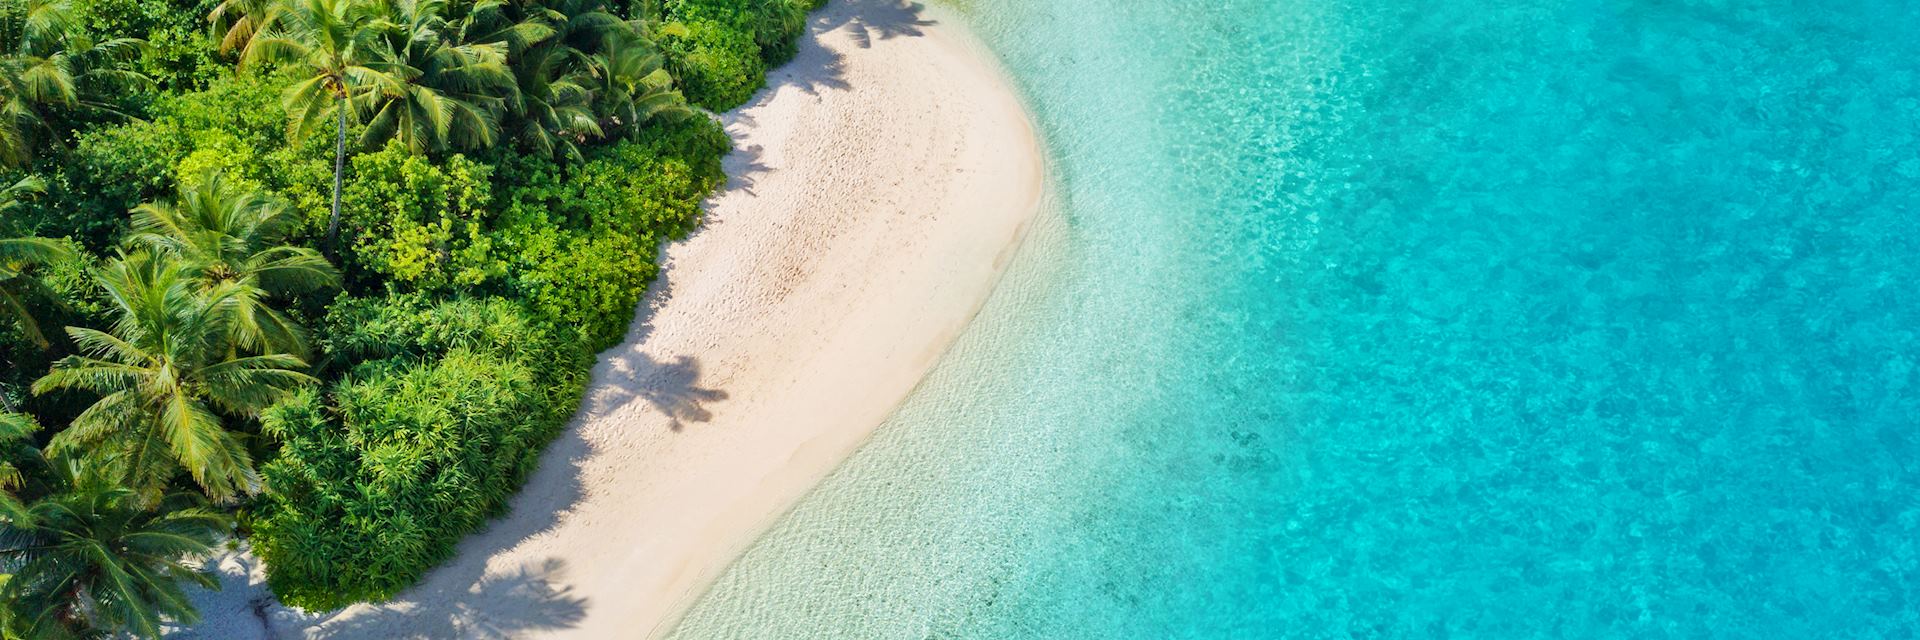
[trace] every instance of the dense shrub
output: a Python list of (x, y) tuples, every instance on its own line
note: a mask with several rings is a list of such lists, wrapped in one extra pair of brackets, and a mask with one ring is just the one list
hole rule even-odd
[(511, 261), (509, 285), (514, 296), (525, 299), (540, 319), (576, 333), (588, 352), (596, 352), (617, 343), (626, 330), (635, 307), (655, 274), (659, 244), (689, 232), (699, 221), (701, 200), (725, 179), (718, 162), (729, 141), (711, 120), (698, 119), (684, 124), (652, 129), (639, 140), (622, 142), (598, 152), (584, 165), (565, 167), (526, 162), (508, 163), (501, 179), (502, 226), (494, 246)]
[(164, 95), (150, 107), (151, 118), (89, 131), (80, 137), (71, 161), (51, 174), (47, 196), (29, 205), (22, 215), (49, 217), (74, 214), (85, 219), (47, 226), (72, 229), (91, 247), (98, 249), (116, 238), (128, 208), (172, 193), (176, 175), (192, 175), (208, 168), (225, 168), (227, 176), (270, 188), (306, 211), (325, 208), (328, 198), (322, 190), (330, 176), (325, 154), (312, 145), (287, 146), (285, 118), (278, 101), (280, 82), (248, 75), (219, 79), (205, 91)]
[(491, 167), (456, 154), (439, 163), (410, 153), (396, 142), (381, 151), (357, 156), (352, 161), (352, 177), (343, 191), (343, 240), (350, 248), (341, 254), (342, 268), (358, 290), (372, 290), (381, 282), (389, 291), (445, 293), (482, 284), (499, 270), (489, 265), (487, 232), (489, 212)]
[(576, 408), (588, 361), (530, 320), (520, 305), (501, 299), (455, 301), (433, 304), (416, 295), (338, 303), (328, 325), (339, 332), (328, 340), (340, 354), (369, 357), (324, 391), (309, 390), (265, 413), (262, 430), (281, 442), (280, 454), (261, 470), (272, 490), (255, 509), (253, 544), (269, 567), (270, 584), (286, 603), (323, 611), (359, 601), (388, 599), (449, 555), (462, 536), (498, 513), (537, 460), (539, 452)]
[[(279, 454), (262, 470), (270, 491), (256, 510), (255, 545), (267, 562), (272, 587), (288, 603), (317, 610), (390, 597), (447, 556), (461, 537), (499, 511), (577, 403), (595, 352), (619, 340), (655, 271), (659, 243), (692, 230), (699, 217), (699, 202), (725, 178), (718, 161), (730, 143), (715, 122), (698, 118), (598, 150), (581, 166), (560, 166), (539, 158), (509, 157), (496, 169), (457, 155), (436, 163), (394, 147), (355, 158), (347, 209), (354, 240), (343, 258), (365, 282), (386, 287), (335, 303), (322, 331), (333, 369), (345, 372), (338, 382), (267, 411), (262, 431), (280, 442)], [(505, 297), (433, 302), (454, 292), (495, 292)]]
[(824, 0), (665, 0), (658, 9), (670, 27), (663, 30), (662, 44), (671, 69), (691, 102), (719, 112), (745, 103), (764, 83), (764, 70), (789, 62), (797, 52), (797, 40), (805, 31), (807, 12), (825, 4)]
[(681, 87), (689, 102), (716, 111), (723, 111), (745, 103), (764, 83), (764, 62), (752, 34), (723, 23), (707, 20), (693, 20), (664, 35), (660, 43), (668, 58), (668, 68), (681, 83)]
[(219, 4), (217, 0), (76, 0), (73, 4), (74, 18), (93, 38), (134, 37), (144, 39), (147, 44), (137, 69), (162, 89), (187, 90), (204, 88), (210, 82), (229, 73), (232, 65), (218, 54), (216, 45), (207, 28), (206, 16)]

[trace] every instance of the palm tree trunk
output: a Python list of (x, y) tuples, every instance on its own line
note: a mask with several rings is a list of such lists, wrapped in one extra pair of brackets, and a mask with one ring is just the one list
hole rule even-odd
[(341, 200), (342, 180), (346, 150), (347, 108), (347, 100), (343, 97), (338, 100), (337, 108), (338, 116), (336, 138), (336, 155), (335, 159), (331, 214), (326, 235), (326, 245), (330, 252), (337, 254), (336, 244), (341, 214)]

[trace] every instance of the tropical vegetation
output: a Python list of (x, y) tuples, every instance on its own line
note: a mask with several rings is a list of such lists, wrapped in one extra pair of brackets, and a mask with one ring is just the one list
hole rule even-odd
[(764, 83), (764, 70), (792, 58), (811, 0), (0, 0), (0, 186), (0, 284), (0, 639), (152, 635), (197, 621), (188, 590), (216, 586), (203, 568), (224, 542), (244, 538), (266, 564), (271, 587), (287, 603), (315, 610), (392, 597), (449, 555), (459, 539), (499, 513), (577, 406), (596, 353), (620, 341), (655, 271), (658, 247), (698, 225), (701, 203), (724, 179), (719, 161), (731, 144), (709, 112), (738, 106)]

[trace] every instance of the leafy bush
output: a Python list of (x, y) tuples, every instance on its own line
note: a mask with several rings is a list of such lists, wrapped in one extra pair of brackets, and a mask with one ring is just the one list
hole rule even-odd
[(669, 31), (662, 36), (660, 44), (668, 59), (668, 69), (679, 81), (688, 101), (715, 111), (723, 111), (745, 103), (764, 83), (764, 61), (751, 33), (720, 22), (702, 19), (683, 23), (679, 29)]
[[(270, 491), (256, 510), (255, 543), (270, 569), (270, 584), (286, 603), (327, 610), (360, 600), (388, 598), (448, 556), (459, 538), (497, 513), (576, 406), (595, 352), (619, 340), (655, 271), (659, 243), (693, 229), (700, 212), (698, 203), (725, 178), (718, 161), (730, 142), (715, 122), (700, 118), (603, 149), (582, 165), (561, 166), (533, 157), (508, 157), (498, 170), (455, 155), (438, 164), (394, 148), (356, 158), (349, 221), (360, 229), (346, 260), (361, 267), (368, 282), (386, 282), (396, 294), (336, 301), (323, 329), (326, 349), (345, 376), (325, 391), (310, 391), (262, 416), (263, 432), (280, 442), (279, 455), (261, 469)], [(433, 302), (451, 291), (496, 291), (510, 297)]]
[[(357, 156), (352, 161), (352, 178), (343, 190), (343, 239), (350, 248), (341, 255), (343, 269), (358, 290), (371, 290), (381, 283), (393, 292), (446, 292), (480, 285), (500, 270), (487, 264), (489, 239), (485, 235), (489, 214), (491, 167), (456, 154), (439, 163), (412, 154), (396, 142), (381, 151)], [(315, 218), (314, 224), (323, 224), (325, 219)]]
[(716, 123), (703, 118), (681, 125), (651, 129), (638, 140), (622, 142), (604, 150), (582, 165), (568, 168), (525, 161), (509, 163), (502, 178), (503, 222), (496, 246), (512, 260), (510, 290), (528, 303), (540, 319), (564, 330), (576, 331), (587, 352), (596, 352), (617, 343), (627, 328), (634, 309), (657, 270), (657, 251), (662, 242), (688, 233), (699, 221), (701, 200), (725, 179), (718, 162), (729, 142)]
[(262, 431), (281, 441), (280, 455), (261, 469), (272, 491), (255, 507), (254, 546), (268, 565), (270, 584), (286, 603), (323, 611), (359, 601), (388, 599), (452, 553), (459, 538), (499, 512), (536, 462), (539, 452), (575, 410), (589, 361), (531, 321), (519, 305), (502, 299), (452, 301), (433, 305), (417, 295), (383, 300), (358, 300), (339, 303), (328, 325), (339, 333), (329, 339), (336, 352), (367, 358), (324, 393), (312, 389), (266, 412)]
[(286, 145), (285, 122), (278, 100), (281, 85), (275, 80), (251, 76), (235, 76), (215, 81), (206, 91), (164, 95), (151, 106), (152, 118), (86, 132), (79, 139), (70, 162), (49, 178), (48, 196), (26, 207), (25, 216), (76, 216), (71, 220), (48, 226), (75, 230), (90, 247), (101, 248), (115, 239), (128, 208), (173, 192), (175, 176), (183, 170), (187, 176), (208, 168), (228, 169), (225, 173), (273, 190), (306, 212), (325, 207), (328, 199), (322, 190), (330, 175), (326, 157), (311, 145), (292, 149)]
[(148, 43), (137, 69), (162, 89), (187, 90), (203, 88), (210, 82), (231, 72), (231, 62), (221, 60), (206, 27), (206, 17), (218, 4), (217, 0), (78, 0), (73, 3), (75, 18), (93, 38), (130, 37), (144, 39)]
[(824, 0), (669, 0), (666, 4), (667, 11), (672, 20), (687, 22), (706, 20), (726, 25), (731, 28), (751, 35), (759, 48), (767, 67), (771, 68), (791, 60), (796, 50), (797, 39), (804, 34), (807, 13), (824, 5)]

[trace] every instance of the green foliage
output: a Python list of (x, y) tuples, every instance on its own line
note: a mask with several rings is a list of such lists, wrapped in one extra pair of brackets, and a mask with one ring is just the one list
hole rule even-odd
[[(10, 238), (0, 237), (0, 317), (9, 321), (27, 337), (43, 348), (50, 344), (40, 327), (43, 318), (37, 310), (59, 306), (59, 298), (33, 273), (37, 267), (70, 259), (72, 254), (67, 246), (52, 240), (32, 237)], [(20, 207), (20, 198), (43, 192), (45, 183), (30, 176), (0, 190), (0, 213), (7, 213)]]
[(701, 119), (685, 125), (653, 129), (640, 140), (613, 145), (581, 166), (561, 167), (526, 161), (509, 164), (502, 178), (503, 220), (497, 244), (509, 256), (511, 292), (527, 301), (539, 318), (577, 333), (591, 352), (616, 344), (627, 329), (634, 308), (657, 271), (657, 249), (663, 241), (688, 233), (699, 221), (699, 202), (725, 178), (717, 161), (729, 144), (722, 130), (710, 120)]
[(117, 308), (112, 332), (72, 326), (66, 332), (83, 353), (62, 358), (32, 386), (35, 395), (67, 390), (89, 391), (100, 398), (50, 441), (53, 453), (83, 453), (145, 499), (157, 499), (170, 480), (184, 469), (212, 498), (228, 499), (259, 490), (250, 456), (228, 427), (226, 416), (249, 417), (308, 381), (302, 359), (282, 353), (243, 355), (235, 348), (240, 334), (232, 312), (238, 291), (230, 286), (202, 290), (191, 266), (161, 255), (137, 253), (110, 262), (96, 274)]
[(32, 415), (8, 411), (0, 411), (0, 522), (14, 521), (24, 517), (25, 508), (13, 493), (23, 484), (19, 463), (38, 453), (26, 445), (31, 436), (41, 428), (37, 421)]
[[(175, 188), (176, 175), (195, 175), (210, 169), (222, 169), (230, 178), (257, 185), (288, 199), (299, 212), (324, 210), (328, 168), (311, 147), (287, 147), (283, 116), (278, 114), (277, 101), (281, 86), (277, 81), (250, 75), (221, 78), (203, 91), (163, 96), (151, 106), (152, 118), (88, 132), (80, 137), (70, 168), (64, 169), (53, 178), (43, 206), (28, 213), (29, 217), (45, 217), (70, 212), (84, 212), (94, 220), (83, 224), (47, 225), (56, 228), (80, 227), (89, 246), (104, 246), (124, 228), (125, 213), (138, 204), (169, 195)], [(307, 227), (291, 229), (297, 237)]]
[[(115, 496), (86, 506), (119, 522), (199, 519), (205, 510), (165, 491), (195, 484), (220, 500), (260, 493), (246, 508), (273, 588), (289, 603), (316, 609), (391, 596), (449, 555), (459, 538), (499, 512), (575, 408), (596, 352), (619, 341), (656, 272), (659, 247), (698, 225), (701, 202), (724, 180), (720, 160), (731, 144), (718, 124), (687, 107), (731, 108), (761, 87), (766, 64), (790, 58), (808, 0), (668, 0), (637, 14), (599, 0), (372, 2), (368, 0), (0, 0), (0, 18), (73, 3), (72, 17), (0, 20), (0, 29), (48, 35), (0, 52), (0, 75), (52, 64), (76, 97), (0, 93), (0, 153), (14, 161), (4, 180), (26, 179), (44, 189), (5, 211), (0, 238), (43, 236), (26, 249), (58, 253), (6, 263), (16, 281), (44, 298), (45, 349), (17, 322), (0, 322), (0, 485), (24, 478), (22, 493), (34, 505), (69, 497), (32, 445), (45, 437), (56, 455), (77, 455)], [(145, 551), (121, 545), (97, 560), (151, 566), (147, 613), (44, 589), (49, 569), (0, 587), (24, 610), (139, 632), (158, 619), (192, 620), (174, 583), (197, 578), (168, 568), (191, 545)], [(342, 242), (326, 242), (348, 296), (321, 291), (337, 278), (318, 249), (335, 221), (344, 223)], [(23, 515), (18, 503), (0, 499), (0, 519)], [(300, 320), (325, 317), (309, 342)], [(142, 115), (144, 121), (111, 117), (110, 108)], [(25, 383), (46, 395), (21, 397)]]
[(354, 157), (352, 179), (344, 189), (342, 198), (348, 250), (341, 257), (356, 290), (374, 290), (380, 284), (395, 292), (445, 292), (479, 285), (500, 270), (489, 262), (490, 239), (484, 234), (491, 194), (489, 182), (491, 167), (456, 154), (440, 163), (415, 155), (395, 142), (382, 151)]
[(206, 27), (206, 16), (217, 6), (211, 0), (75, 0), (73, 6), (74, 20), (94, 39), (129, 37), (144, 39), (147, 43), (136, 68), (163, 89), (190, 90), (203, 88), (212, 81), (230, 73), (231, 64), (219, 56)]
[(210, 552), (216, 539), (230, 530), (230, 518), (201, 504), (197, 495), (173, 494), (162, 500), (159, 509), (150, 509), (129, 489), (71, 460), (51, 463), (55, 491), (29, 505), (24, 513), (0, 521), (0, 565), (13, 573), (0, 590), (0, 602), (5, 602), (8, 637), (103, 637), (118, 631), (158, 638), (163, 621), (192, 625), (200, 618), (187, 601), (181, 582), (214, 588), (213, 577), (194, 568), (187, 559)]
[(222, 302), (227, 334), (233, 346), (253, 352), (291, 354), (305, 359), (309, 355), (304, 332), (296, 321), (280, 309), (289, 296), (337, 286), (339, 278), (333, 266), (315, 249), (281, 244), (294, 218), (284, 202), (214, 170), (206, 170), (183, 181), (175, 199), (143, 204), (131, 211), (133, 233), (126, 244), (142, 246), (178, 262), (201, 295)]
[(27, 272), (36, 281), (34, 293), (30, 294), (31, 306), (41, 328), (41, 335), (52, 345), (42, 345), (18, 322), (0, 321), (0, 368), (0, 409), (43, 411), (57, 409), (42, 416), (71, 416), (79, 407), (68, 408), (64, 402), (49, 403), (28, 395), (27, 390), (32, 382), (72, 346), (58, 327), (82, 323), (85, 319), (103, 316), (109, 304), (92, 274), (95, 258), (73, 240), (52, 240), (63, 249), (64, 258), (31, 267)]
[(279, 456), (263, 469), (272, 491), (257, 508), (253, 541), (269, 568), (270, 584), (286, 603), (323, 611), (359, 601), (388, 599), (451, 554), (460, 537), (498, 513), (574, 409), (585, 378), (586, 359), (531, 321), (521, 306), (502, 299), (464, 300), (432, 304), (417, 295), (389, 299), (347, 301), (335, 306), (331, 342), (339, 353), (368, 358), (325, 392), (309, 391), (268, 411), (262, 420), (265, 431), (282, 442)]
[[(579, 165), (558, 165), (539, 157), (509, 157), (498, 171), (456, 155), (437, 165), (393, 147), (357, 158), (348, 200), (350, 226), (368, 228), (347, 253), (369, 282), (382, 282), (401, 294), (344, 299), (334, 305), (324, 328), (326, 350), (346, 376), (323, 391), (309, 391), (263, 414), (263, 430), (281, 443), (278, 456), (262, 468), (269, 490), (258, 509), (254, 542), (270, 569), (272, 587), (288, 602), (317, 610), (391, 596), (448, 555), (459, 538), (498, 511), (578, 402), (594, 353), (619, 339), (654, 273), (658, 243), (691, 230), (699, 216), (698, 204), (724, 177), (718, 160), (730, 143), (714, 121), (699, 119), (682, 125), (650, 129), (638, 139), (612, 145)], [(494, 292), (504, 297), (434, 302), (454, 291)]]
[(745, 103), (764, 83), (765, 64), (752, 33), (721, 22), (696, 18), (662, 34), (660, 43), (668, 58), (668, 67), (679, 81), (689, 101), (715, 111), (722, 111)]
[(698, 221), (700, 201), (724, 179), (718, 160), (729, 145), (723, 131), (711, 120), (699, 119), (679, 125), (654, 127), (637, 139), (609, 146), (581, 165), (557, 165), (538, 157), (509, 157), (496, 180), (493, 168), (456, 154), (437, 164), (395, 146), (355, 158), (354, 176), (344, 193), (347, 227), (353, 230), (343, 259), (354, 289), (447, 294), (457, 291), (491, 291), (526, 300), (541, 320), (577, 333), (596, 350), (616, 342), (656, 268), (655, 252), (662, 241), (689, 232)]
[(375, 68), (397, 70), (391, 77), (367, 78), (363, 71), (349, 81), (365, 90), (356, 96), (358, 111), (370, 115), (359, 139), (363, 149), (394, 139), (417, 153), (431, 150), (487, 148), (497, 141), (500, 117), (514, 93), (515, 79), (507, 64), (508, 43), (504, 40), (464, 41), (442, 37), (451, 28), (446, 1), (381, 3), (378, 21), (382, 55)]
[(61, 145), (69, 124), (112, 113), (116, 104), (130, 89), (147, 85), (147, 79), (128, 68), (144, 44), (135, 38), (92, 39), (75, 27), (67, 0), (0, 0), (0, 163), (15, 167), (28, 163), (40, 149)]
[(662, 30), (662, 46), (668, 53), (671, 66), (691, 101), (718, 112), (745, 103), (764, 83), (764, 70), (790, 61), (797, 52), (797, 40), (805, 31), (806, 12), (825, 3), (820, 0), (665, 0), (663, 11), (669, 26)]

